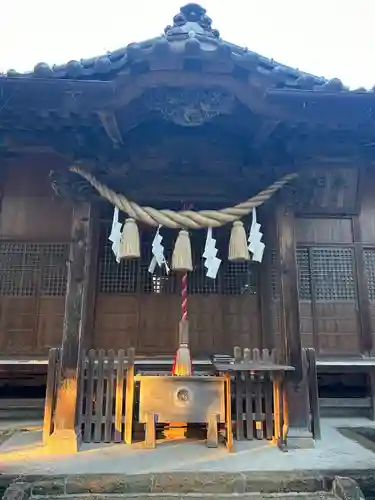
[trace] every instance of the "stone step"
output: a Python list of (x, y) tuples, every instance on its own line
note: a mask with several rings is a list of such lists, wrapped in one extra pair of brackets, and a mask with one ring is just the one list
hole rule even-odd
[[(209, 494), (205, 493), (181, 494), (182, 493), (170, 494), (161, 493), (155, 494), (127, 494), (119, 495), (107, 494), (93, 495), (89, 494), (81, 495), (48, 496), (48, 500), (178, 500), (182, 499), (191, 500), (275, 500), (341, 500), (330, 492), (320, 491), (312, 493), (251, 493), (239, 494), (235, 493), (229, 494)], [(46, 497), (33, 496), (32, 499), (39, 500), (45, 499)]]
[(198, 500), (265, 500), (366, 500), (357, 482), (349, 477), (334, 476), (330, 479), (319, 474), (312, 474), (265, 473), (248, 475), (240, 474), (212, 473), (183, 473), (136, 475), (96, 475), (74, 476), (44, 476), (39, 478), (25, 477), (20, 481), (8, 482), (9, 486), (5, 492), (2, 500), (141, 500), (175, 500), (179, 499)]
[(39, 419), (43, 418), (44, 410), (44, 399), (38, 398), (40, 399), (33, 398), (27, 399), (15, 398), (10, 399), (0, 398), (0, 421), (13, 420), (22, 420)]

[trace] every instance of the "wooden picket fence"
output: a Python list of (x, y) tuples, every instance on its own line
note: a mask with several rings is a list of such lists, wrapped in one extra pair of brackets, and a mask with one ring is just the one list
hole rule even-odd
[(80, 403), (79, 414), (79, 424), (81, 428), (84, 442), (122, 442), (131, 443), (132, 439), (133, 406), (134, 402), (134, 349), (128, 349), (127, 357), (124, 350), (119, 350), (117, 354), (112, 350), (107, 353), (103, 350), (90, 350), (85, 358), (83, 373), (83, 392)]
[(227, 359), (226, 364), (224, 360), (213, 362), (219, 372), (231, 374), (231, 388), (233, 404), (232, 413), (234, 424), (234, 435), (237, 440), (267, 439), (280, 443), (285, 439), (288, 422), (288, 410), (285, 395), (284, 379), (286, 374), (292, 367), (278, 364), (276, 350), (242, 349), (237, 346), (234, 350), (234, 358)]
[(258, 372), (254, 373), (244, 372), (237, 372), (233, 382), (233, 389), (235, 416), (235, 437), (237, 440), (250, 439), (264, 439), (271, 440), (274, 435), (273, 393), (273, 382), (270, 373)]
[[(234, 426), (234, 437), (238, 440), (267, 439), (282, 443), (285, 439), (288, 426), (288, 410), (285, 392), (285, 375), (292, 368), (278, 364), (276, 351), (235, 348), (234, 357), (226, 356), (222, 358), (213, 359), (213, 366), (216, 373), (226, 374), (231, 390), (231, 407), (230, 412)], [(133, 424), (137, 422), (135, 398), (134, 363), (134, 349), (128, 349), (127, 353), (123, 350), (117, 351), (91, 350), (82, 355), (77, 408), (77, 422), (84, 442), (132, 443)], [(60, 349), (50, 349), (49, 358), (43, 434), (43, 439), (46, 443), (53, 431), (57, 389)], [(307, 366), (312, 431), (315, 439), (320, 439), (320, 422), (315, 351), (311, 349), (304, 349), (303, 356)]]
[[(237, 371), (232, 378), (233, 420), (235, 424), (235, 436), (236, 440), (251, 439), (264, 439), (285, 442), (285, 438), (288, 431), (289, 421), (285, 379), (289, 367), (280, 365), (277, 361), (278, 355), (276, 351), (260, 350), (256, 348), (252, 350), (235, 348), (231, 362), (238, 363), (244, 367), (244, 371)], [(310, 419), (310, 429), (314, 439), (321, 439), (320, 418), (317, 372), (316, 353), (313, 348), (303, 348), (302, 352), (303, 370), (307, 382), (309, 397)]]
[[(125, 350), (114, 351), (94, 350), (83, 353), (81, 364), (79, 387), (79, 394), (77, 406), (77, 425), (81, 429), (82, 441), (87, 442), (101, 442), (132, 443), (132, 438), (134, 395), (134, 349), (130, 348), (125, 355)], [(53, 430), (53, 422), (56, 403), (59, 356), (59, 349), (50, 349), (49, 360), (43, 434), (43, 439), (46, 443)]]

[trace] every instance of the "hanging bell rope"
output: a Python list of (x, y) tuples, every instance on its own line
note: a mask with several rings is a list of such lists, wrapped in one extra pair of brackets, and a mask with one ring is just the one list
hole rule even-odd
[(124, 195), (117, 193), (104, 185), (88, 172), (76, 166), (71, 166), (70, 171), (78, 174), (89, 182), (99, 193), (102, 197), (106, 199), (120, 210), (128, 214), (131, 219), (156, 227), (160, 225), (170, 228), (181, 229), (199, 229), (211, 227), (216, 228), (228, 223), (232, 223), (249, 214), (253, 208), (261, 205), (270, 198), (287, 183), (298, 176), (296, 173), (286, 175), (281, 179), (272, 184), (264, 190), (244, 202), (231, 207), (219, 210), (205, 210), (199, 211), (185, 210), (176, 212), (168, 209), (159, 210), (145, 206), (141, 207), (136, 203), (128, 200)]

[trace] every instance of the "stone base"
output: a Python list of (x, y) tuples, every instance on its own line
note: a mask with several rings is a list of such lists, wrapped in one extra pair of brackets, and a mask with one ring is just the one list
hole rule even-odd
[(313, 438), (312, 434), (308, 429), (296, 428), (293, 427), (289, 429), (287, 440), (287, 447), (290, 449), (311, 449), (315, 447), (315, 441)]
[(342, 477), (336, 476), (333, 482), (332, 487), (332, 492), (335, 496), (341, 500), (345, 500), (349, 499), (354, 500), (365, 500), (365, 496), (362, 491), (358, 484), (354, 479), (347, 477)]
[(81, 440), (81, 435), (74, 430), (58, 430), (54, 431), (52, 435), (47, 439), (46, 446), (51, 453), (56, 454), (64, 455), (77, 453), (79, 451)]

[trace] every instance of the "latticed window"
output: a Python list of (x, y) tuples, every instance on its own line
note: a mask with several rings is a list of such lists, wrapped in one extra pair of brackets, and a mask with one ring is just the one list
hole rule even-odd
[(314, 248), (311, 252), (311, 272), (314, 283), (315, 296), (316, 300), (327, 301), (353, 301), (356, 297), (356, 288), (353, 261), (353, 254), (351, 248)]
[(364, 259), (366, 278), (367, 279), (368, 293), (370, 301), (375, 301), (375, 249), (365, 249), (364, 252)]
[(309, 252), (307, 248), (298, 248), (296, 257), (297, 257), (298, 276), (299, 296), (299, 300), (311, 300), (312, 295), (311, 286), (311, 272), (310, 263)]
[[(153, 233), (149, 231), (142, 234), (141, 259), (123, 260), (118, 264), (114, 257), (108, 237), (110, 228), (106, 225), (103, 229), (101, 248), (99, 260), (99, 293), (139, 293), (172, 294), (179, 293), (181, 288), (181, 275), (172, 271), (168, 276), (164, 269), (156, 267), (155, 272), (152, 276), (148, 271), (152, 256), (151, 252)], [(242, 263), (232, 263), (227, 261), (227, 251), (224, 246), (229, 244), (226, 235), (222, 239), (222, 245), (218, 239), (219, 256), (222, 260), (218, 275), (215, 280), (206, 277), (206, 270), (202, 256), (205, 242), (205, 235), (202, 231), (197, 234), (193, 234), (191, 240), (194, 271), (188, 274), (188, 288), (190, 294), (213, 294), (236, 295), (253, 294), (257, 293), (256, 265), (250, 262)], [(176, 232), (163, 229), (162, 233), (166, 256), (171, 257), (176, 236)]]
[[(336, 248), (332, 247), (316, 248), (298, 247), (296, 253), (298, 273), (299, 300), (312, 300), (313, 294), (316, 301), (354, 301), (356, 298), (356, 286), (353, 261), (353, 253), (351, 248)], [(276, 256), (276, 252), (273, 253), (272, 278), (273, 297), (277, 298), (279, 294), (278, 288), (279, 279), (277, 275)], [(375, 295), (375, 282), (374, 284), (374, 297)]]
[[(311, 300), (311, 287), (310, 270), (308, 249), (304, 248), (298, 248), (296, 255), (298, 271), (299, 293), (300, 300)], [(273, 299), (279, 299), (279, 288), (280, 284), (277, 265), (277, 254), (276, 250), (272, 250), (271, 255), (271, 279), (272, 295)]]
[(0, 296), (64, 296), (66, 292), (67, 270), (67, 261), (69, 253), (69, 244), (61, 243), (48, 244), (46, 243), (38, 243), (2, 242), (0, 245)]

